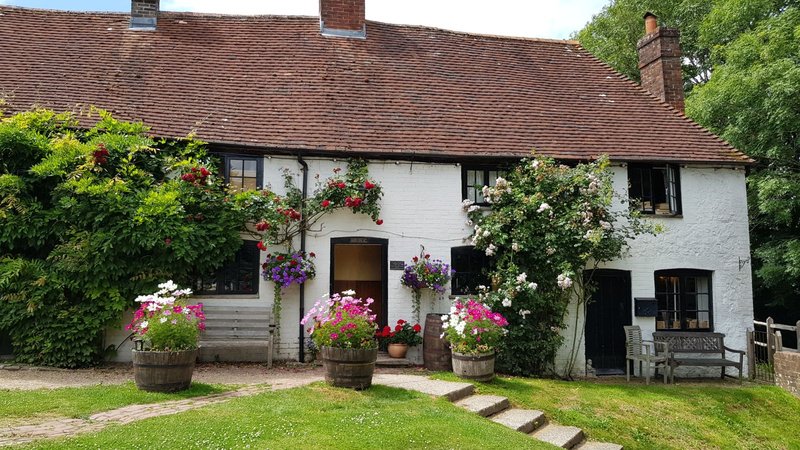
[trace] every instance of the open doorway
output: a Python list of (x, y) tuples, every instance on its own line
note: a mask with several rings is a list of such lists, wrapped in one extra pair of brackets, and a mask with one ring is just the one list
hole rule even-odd
[(376, 314), (378, 325), (383, 328), (388, 322), (387, 296), (388, 292), (387, 275), (388, 239), (353, 237), (351, 238), (335, 238), (331, 240), (331, 293), (349, 290), (356, 290), (357, 297), (374, 299), (371, 309)]

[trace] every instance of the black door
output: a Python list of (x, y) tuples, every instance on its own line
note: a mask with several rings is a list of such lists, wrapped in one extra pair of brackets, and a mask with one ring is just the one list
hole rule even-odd
[(585, 330), (585, 350), (587, 360), (591, 360), (592, 365), (598, 375), (624, 374), (625, 364), (625, 338), (623, 326), (631, 325), (631, 301), (630, 272), (618, 270), (596, 270), (592, 277), (595, 289), (587, 306)]

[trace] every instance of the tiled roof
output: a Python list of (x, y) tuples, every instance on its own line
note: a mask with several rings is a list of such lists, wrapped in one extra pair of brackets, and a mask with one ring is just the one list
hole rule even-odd
[(144, 120), (158, 137), (182, 137), (194, 129), (200, 138), (215, 143), (316, 153), (337, 152), (421, 157), (514, 157), (528, 155), (532, 149), (559, 158), (582, 159), (605, 153), (617, 160), (667, 160), (681, 162), (747, 163), (746, 156), (659, 101), (582, 49), (576, 42), (473, 35), (423, 27), (367, 22), (367, 40), (321, 37), (317, 17), (227, 16), (163, 12), (156, 31), (130, 31), (126, 14), (70, 12), (0, 7), (0, 94), (5, 96), (11, 112), (37, 105), (62, 110), (88, 110), (89, 104), (108, 109), (121, 118)]

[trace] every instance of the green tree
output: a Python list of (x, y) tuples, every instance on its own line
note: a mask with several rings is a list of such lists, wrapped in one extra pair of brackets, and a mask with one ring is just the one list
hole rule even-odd
[(189, 139), (178, 142), (156, 142), (147, 135), (148, 128), (142, 124), (117, 121), (102, 111), (98, 123), (90, 129), (79, 128), (74, 116), (38, 109), (0, 120), (0, 331), (10, 334), (16, 359), (28, 363), (68, 367), (84, 366), (97, 362), (102, 355), (101, 346), (103, 328), (120, 320), (122, 311), (131, 304), (136, 295), (153, 290), (158, 282), (171, 277), (188, 284), (195, 273), (206, 273), (220, 266), (239, 249), (244, 218), (227, 199), (224, 185), (202, 143)]

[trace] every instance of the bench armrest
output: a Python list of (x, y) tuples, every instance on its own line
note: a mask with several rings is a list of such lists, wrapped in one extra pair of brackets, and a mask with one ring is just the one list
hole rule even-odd
[(730, 348), (726, 346), (723, 346), (723, 348), (727, 351), (728, 351), (744, 355), (747, 353), (744, 351), (739, 350)]
[(656, 351), (656, 354), (661, 353), (670, 355), (669, 343), (667, 342), (662, 341), (642, 340), (643, 343), (647, 342), (652, 344)]

